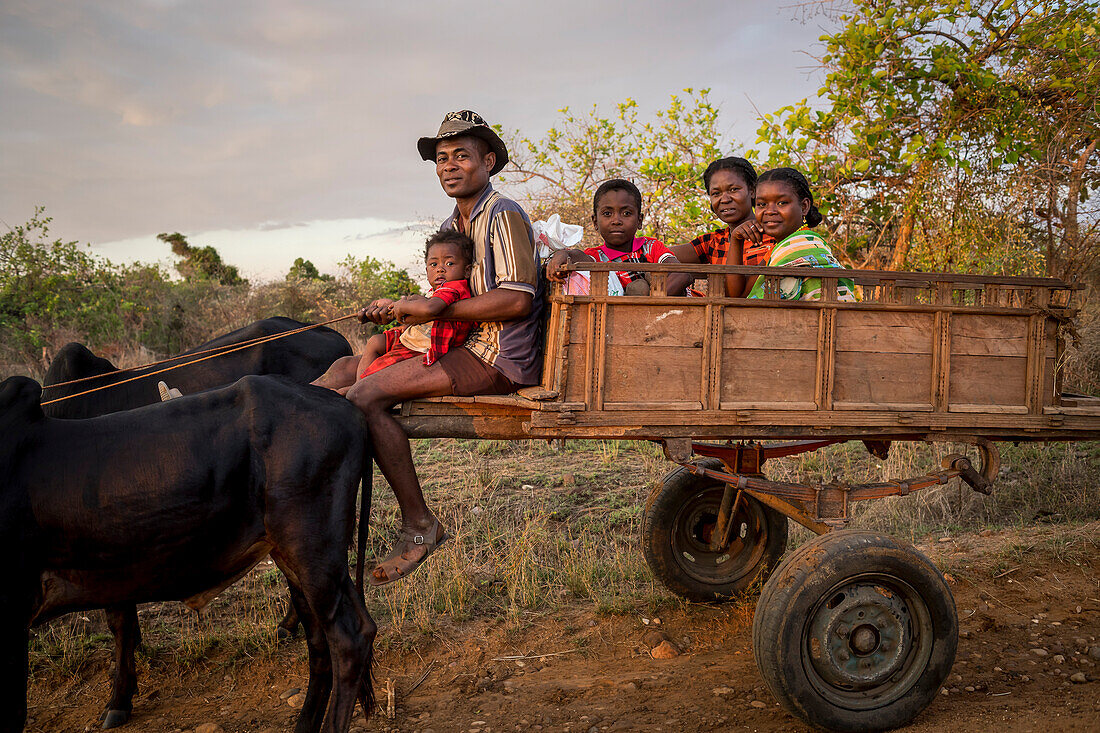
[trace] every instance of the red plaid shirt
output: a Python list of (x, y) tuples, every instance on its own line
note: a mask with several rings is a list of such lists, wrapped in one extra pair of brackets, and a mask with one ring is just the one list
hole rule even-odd
[[(730, 227), (725, 227), (702, 235), (691, 242), (701, 262), (712, 264), (734, 264), (726, 262), (730, 241)], [(743, 247), (743, 253), (742, 264), (746, 266), (766, 266), (775, 242), (770, 241), (758, 244), (746, 240)]]
[[(425, 365), (429, 366), (453, 347), (461, 347), (477, 323), (469, 321), (434, 320), (421, 326), (430, 326), (429, 346), (424, 358)], [(376, 359), (358, 376), (361, 378), (378, 371), (388, 366), (414, 357), (424, 353), (409, 348), (400, 340), (403, 333), (409, 328), (418, 328), (414, 326), (395, 328), (385, 332), (386, 344), (386, 351)], [(473, 297), (467, 280), (456, 280), (445, 283), (431, 292), (428, 298), (439, 298), (449, 305), (462, 299)]]
[[(436, 320), (432, 322), (430, 344), (429, 349), (425, 357), (425, 364), (429, 366), (454, 346), (462, 346), (476, 323), (469, 321)], [(446, 282), (431, 293), (429, 297), (442, 299), (449, 305), (462, 299), (473, 297), (467, 279)]]

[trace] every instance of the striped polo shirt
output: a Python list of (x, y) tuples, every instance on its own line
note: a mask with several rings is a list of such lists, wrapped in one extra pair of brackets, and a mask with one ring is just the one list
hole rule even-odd
[[(517, 384), (532, 385), (539, 381), (542, 364), (542, 344), (540, 327), (544, 296), (544, 285), (540, 277), (535, 246), (529, 218), (518, 204), (495, 191), (490, 183), (482, 193), (473, 210), (465, 231), (475, 244), (474, 262), (468, 282), (475, 297), (495, 288), (511, 289), (531, 294), (533, 298), (531, 312), (524, 318), (502, 322), (482, 322), (471, 334), (465, 345), (472, 353)], [(442, 225), (440, 230), (454, 230), (459, 219), (458, 207)]]

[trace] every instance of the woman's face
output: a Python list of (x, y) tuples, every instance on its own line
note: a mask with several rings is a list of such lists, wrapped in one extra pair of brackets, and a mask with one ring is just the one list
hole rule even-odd
[(731, 226), (735, 226), (752, 217), (752, 192), (743, 177), (737, 172), (727, 169), (721, 169), (712, 174), (707, 191), (712, 212), (724, 223)]
[(765, 233), (773, 238), (778, 242), (802, 228), (810, 206), (810, 199), (799, 199), (792, 186), (782, 181), (766, 181), (759, 184), (756, 192), (755, 209), (756, 220), (763, 228)]

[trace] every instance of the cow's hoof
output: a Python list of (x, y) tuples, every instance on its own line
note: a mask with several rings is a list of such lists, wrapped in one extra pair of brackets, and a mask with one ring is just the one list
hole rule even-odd
[(102, 717), (102, 729), (108, 729), (115, 728), (123, 725), (129, 721), (131, 714), (129, 711), (115, 709), (105, 711)]
[(295, 633), (281, 626), (277, 628), (277, 641), (281, 644), (289, 644), (295, 637)]

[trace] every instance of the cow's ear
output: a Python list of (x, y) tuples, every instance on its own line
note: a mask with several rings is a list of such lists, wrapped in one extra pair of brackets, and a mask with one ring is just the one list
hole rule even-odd
[(97, 356), (82, 344), (75, 342), (70, 342), (60, 349), (50, 363), (42, 384), (50, 385), (69, 380), (99, 375), (118, 371), (116, 367), (107, 359)]
[(17, 376), (9, 378), (0, 383), (0, 425), (5, 431), (18, 429), (21, 423), (32, 421), (44, 418), (40, 403), (41, 399), (41, 386), (35, 381), (26, 377)]

